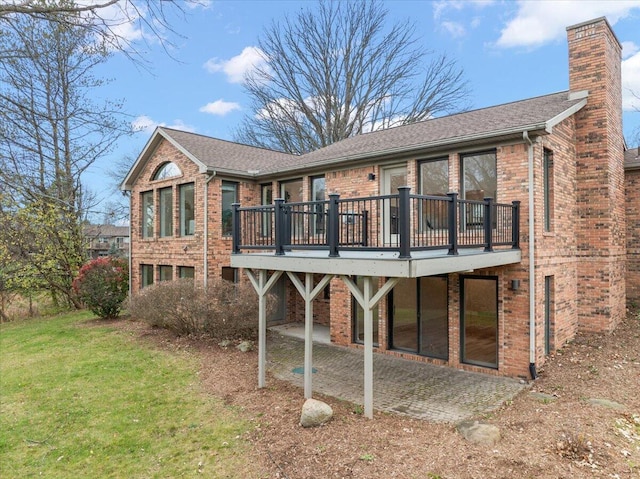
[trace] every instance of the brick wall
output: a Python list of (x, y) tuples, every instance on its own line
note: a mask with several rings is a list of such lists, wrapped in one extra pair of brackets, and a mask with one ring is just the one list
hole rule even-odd
[(569, 47), (570, 81), (570, 91), (589, 90), (587, 106), (576, 114), (576, 137), (578, 232), (578, 315), (581, 328), (591, 331), (611, 330), (625, 315), (625, 296), (624, 265), (626, 260), (624, 195), (623, 146), (621, 108), (621, 47), (606, 20), (602, 19), (567, 28)]
[(627, 250), (626, 293), (628, 302), (640, 305), (640, 169), (628, 169), (625, 173), (626, 204)]

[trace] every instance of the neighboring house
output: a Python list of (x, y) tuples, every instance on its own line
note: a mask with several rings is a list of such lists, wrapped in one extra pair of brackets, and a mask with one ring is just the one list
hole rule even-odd
[[(131, 281), (133, 293), (150, 283), (181, 277), (238, 279), (238, 267), (248, 275), (261, 297), (268, 291), (280, 297), (280, 307), (268, 321), (305, 321), (329, 325), (332, 343), (365, 348), (365, 390), (370, 389), (372, 350), (405, 358), (505, 376), (532, 377), (548, 355), (570, 341), (578, 331), (609, 331), (625, 316), (625, 299), (640, 301), (638, 239), (638, 161), (629, 156), (625, 165), (621, 105), (621, 46), (605, 18), (569, 27), (569, 90), (353, 137), (299, 157), (161, 127), (157, 128), (121, 186), (131, 192)], [(264, 384), (264, 343), (265, 311), (260, 310), (260, 385)], [(310, 396), (311, 374), (305, 375), (305, 395)], [(370, 391), (365, 393), (365, 411), (371, 415)], [(311, 370), (309, 347), (305, 370)], [(625, 266), (629, 274), (625, 292)]]
[(87, 241), (87, 254), (89, 258), (94, 259), (105, 256), (114, 255), (125, 257), (129, 255), (129, 226), (117, 226), (105, 224), (107, 225), (85, 225), (83, 228), (83, 233)]

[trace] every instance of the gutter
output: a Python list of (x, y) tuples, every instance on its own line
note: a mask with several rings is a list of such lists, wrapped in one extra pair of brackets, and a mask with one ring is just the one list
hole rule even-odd
[(216, 170), (208, 171), (209, 175), (205, 182), (204, 193), (204, 206), (203, 210), (204, 218), (203, 224), (204, 229), (203, 236), (204, 237), (203, 242), (203, 284), (205, 291), (208, 283), (208, 212), (208, 187), (210, 182), (216, 175)]
[(534, 146), (533, 142), (530, 138), (527, 130), (523, 130), (523, 139), (529, 144), (528, 149), (528, 184), (529, 196), (528, 200), (529, 216), (529, 226), (528, 230), (529, 238), (529, 305), (530, 353), (530, 361), (529, 368), (531, 379), (537, 379), (536, 364), (536, 346), (535, 295), (535, 228), (534, 213), (535, 209), (534, 198)]

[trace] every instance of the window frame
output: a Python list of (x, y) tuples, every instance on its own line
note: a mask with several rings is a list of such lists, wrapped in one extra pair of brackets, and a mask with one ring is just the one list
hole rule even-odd
[(170, 161), (166, 161), (159, 165), (151, 177), (151, 181), (161, 181), (174, 178), (179, 177), (183, 175), (182, 171), (178, 165), (174, 162)]
[(169, 187), (161, 188), (158, 189), (158, 198), (159, 206), (158, 210), (159, 230), (159, 238), (168, 238), (174, 236), (174, 197), (173, 186)]
[(155, 281), (154, 274), (154, 265), (150, 264), (140, 264), (140, 289), (153, 285)]
[[(195, 279), (195, 267), (191, 266), (178, 266), (178, 278), (181, 279)], [(191, 276), (183, 274), (187, 271), (191, 271)]]
[[(179, 197), (179, 214), (180, 236), (184, 237), (187, 236), (193, 236), (195, 233), (195, 183), (191, 182), (178, 185)], [(190, 217), (185, 216), (186, 206), (186, 196), (189, 189), (191, 190), (191, 212)]]
[[(316, 175), (309, 178), (310, 201), (315, 202), (326, 201), (326, 179), (325, 175)], [(326, 220), (325, 216), (326, 208), (324, 203), (315, 205), (315, 210), (313, 213), (312, 219), (310, 219), (310, 232), (314, 235), (323, 235), (326, 231)], [(316, 189), (316, 183), (320, 180), (322, 180), (322, 189)], [(322, 198), (318, 198), (320, 190), (322, 193)]]
[[(159, 265), (158, 268), (158, 278), (159, 282), (170, 281), (174, 280), (173, 279), (173, 266), (171, 265)], [(169, 272), (169, 277), (167, 278), (163, 276), (165, 276), (167, 272)]]
[(554, 191), (553, 184), (554, 180), (553, 159), (553, 151), (544, 147), (543, 152), (543, 200), (544, 206), (543, 210), (544, 214), (544, 219), (543, 223), (545, 232), (553, 232), (553, 211)]
[(141, 227), (141, 239), (151, 239), (154, 237), (155, 221), (155, 200), (154, 196), (155, 190), (140, 192)]
[[(232, 205), (238, 202), (239, 192), (239, 183), (234, 181), (222, 180), (220, 188), (221, 196), (220, 209), (221, 207), (220, 214), (221, 220), (220, 224), (222, 237), (231, 237), (233, 232), (232, 217)], [(225, 187), (233, 187), (233, 199), (226, 209), (225, 207)]]

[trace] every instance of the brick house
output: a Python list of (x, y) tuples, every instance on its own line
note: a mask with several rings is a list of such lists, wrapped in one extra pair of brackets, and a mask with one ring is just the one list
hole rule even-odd
[(83, 228), (83, 234), (87, 242), (87, 256), (91, 259), (95, 259), (99, 257), (108, 256), (114, 254), (118, 256), (127, 257), (129, 253), (129, 226), (120, 226), (105, 224), (99, 225), (85, 225)]
[[(352, 137), (299, 157), (162, 127), (157, 128), (121, 186), (131, 192), (131, 277), (133, 293), (154, 282), (188, 276), (205, 283), (217, 275), (233, 281), (249, 277), (261, 299), (267, 292), (280, 298), (280, 307), (269, 319), (260, 308), (259, 385), (264, 385), (266, 323), (305, 321), (306, 332), (305, 371), (311, 371), (313, 323), (329, 326), (332, 343), (365, 349), (365, 414), (372, 415), (371, 385), (372, 351), (468, 370), (515, 377), (534, 377), (548, 354), (564, 345), (579, 331), (610, 331), (625, 316), (625, 300), (640, 301), (639, 209), (640, 161), (627, 151), (622, 136), (620, 44), (604, 17), (567, 28), (569, 47), (569, 90)], [(305, 396), (311, 396), (311, 374), (305, 374)]]

